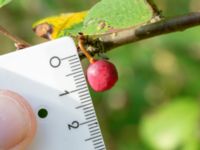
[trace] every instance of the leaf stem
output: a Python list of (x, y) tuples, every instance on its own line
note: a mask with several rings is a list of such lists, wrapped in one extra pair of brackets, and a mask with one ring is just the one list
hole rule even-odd
[(161, 16), (161, 10), (159, 10), (157, 6), (154, 2), (154, 0), (146, 0), (149, 4), (150, 5), (151, 5), (152, 10), (153, 8), (154, 16)]

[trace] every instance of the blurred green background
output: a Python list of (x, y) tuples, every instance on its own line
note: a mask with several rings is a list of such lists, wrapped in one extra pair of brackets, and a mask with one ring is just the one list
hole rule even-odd
[[(116, 86), (112, 90), (102, 93), (96, 93), (92, 92), (94, 103), (102, 130), (108, 150), (200, 150), (200, 94), (200, 27), (196, 27), (185, 31), (162, 36), (131, 44), (121, 47), (107, 53), (113, 63), (117, 66), (119, 74), (119, 80)], [(32, 23), (44, 17), (59, 14), (65, 12), (69, 12), (87, 10), (95, 4), (97, 0), (15, 0), (0, 10), (0, 24), (13, 33), (34, 45), (46, 41), (35, 36), (31, 29)], [(187, 12), (200, 11), (200, 1), (196, 0), (155, 0), (164, 15), (169, 17), (189, 13)], [(12, 41), (0, 35), (0, 50), (1, 54), (6, 53), (15, 49)]]

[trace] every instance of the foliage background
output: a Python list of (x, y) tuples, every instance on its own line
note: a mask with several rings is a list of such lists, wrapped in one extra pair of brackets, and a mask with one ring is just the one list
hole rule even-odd
[[(109, 150), (157, 150), (200, 150), (200, 117), (199, 113), (200, 87), (200, 27), (196, 27), (180, 33), (175, 33), (150, 39), (118, 48), (108, 53), (107, 54), (116, 65), (119, 72), (119, 81), (115, 87), (111, 90), (103, 93), (96, 93), (92, 92), (93, 99), (105, 140), (107, 146)], [(93, 6), (98, 0), (33, 0), (15, 0), (0, 10), (0, 24), (19, 36), (32, 44), (44, 42), (45, 41), (35, 36), (31, 29), (32, 23), (44, 17), (67, 12), (86, 10)], [(189, 13), (187, 12), (196, 11), (200, 9), (200, 1), (194, 0), (155, 0), (165, 16), (174, 16)], [(0, 53), (2, 54), (10, 51), (14, 49), (13, 43), (6, 38), (0, 35)], [(154, 140), (157, 135), (162, 135), (164, 131), (166, 133), (172, 132), (167, 136), (160, 136), (159, 140)], [(184, 120), (189, 113), (195, 119)], [(195, 107), (183, 107), (183, 111), (177, 111), (184, 105)], [(178, 104), (172, 105), (178, 100)], [(166, 110), (165, 115), (162, 113)]]

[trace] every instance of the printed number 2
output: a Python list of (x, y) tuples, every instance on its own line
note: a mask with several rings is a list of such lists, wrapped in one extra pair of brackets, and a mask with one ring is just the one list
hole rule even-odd
[(68, 124), (68, 128), (70, 131), (73, 127), (73, 129), (77, 129), (79, 126), (80, 125), (78, 121), (74, 121), (70, 124)]

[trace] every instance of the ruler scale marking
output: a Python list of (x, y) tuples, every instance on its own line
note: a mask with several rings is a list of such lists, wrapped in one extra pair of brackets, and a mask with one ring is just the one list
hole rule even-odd
[[(79, 95), (80, 99), (81, 100), (85, 100), (87, 98), (91, 98), (89, 94), (87, 93)], [(84, 97), (85, 96), (87, 97)]]
[(72, 55), (61, 59), (62, 60), (71, 59), (69, 58), (76, 57), (76, 55)]
[(91, 101), (90, 97), (88, 100), (82, 101), (80, 102), (83, 104)]
[(76, 58), (69, 59), (68, 61), (71, 61), (69, 62), (76, 60), (78, 60), (77, 56)]
[[(80, 102), (83, 104), (75, 108), (78, 109), (83, 108), (83, 113), (86, 115), (84, 115), (86, 122), (85, 122), (79, 124), (82, 125), (88, 124), (88, 128), (89, 130), (91, 138), (85, 139), (85, 141), (88, 141), (101, 137), (102, 140), (102, 138), (101, 131), (100, 131), (96, 118), (95, 110), (93, 108), (93, 104), (91, 100), (90, 94), (89, 94), (87, 85), (86, 84), (84, 74), (82, 73), (78, 74), (73, 74), (74, 82), (75, 80), (75, 85), (77, 89), (70, 92), (77, 92), (79, 96)], [(77, 68), (78, 66), (75, 64), (79, 64), (81, 65), (79, 60), (77, 61), (76, 62), (76, 58), (74, 58), (70, 60), (69, 59), (71, 71), (77, 71), (81, 70), (82, 67)], [(100, 147), (104, 147), (105, 149), (104, 142), (103, 145), (98, 145), (103, 143), (100, 143), (95, 145), (93, 142), (94, 148), (95, 149), (96, 149)], [(96, 131), (92, 130), (92, 127), (91, 130), (89, 124), (91, 124), (95, 125)], [(90, 114), (85, 114), (88, 112)], [(93, 131), (93, 133), (90, 132), (91, 131)], [(87, 110), (90, 109), (89, 111)], [(76, 68), (74, 68), (75, 66)], [(83, 101), (84, 100), (86, 101)]]

